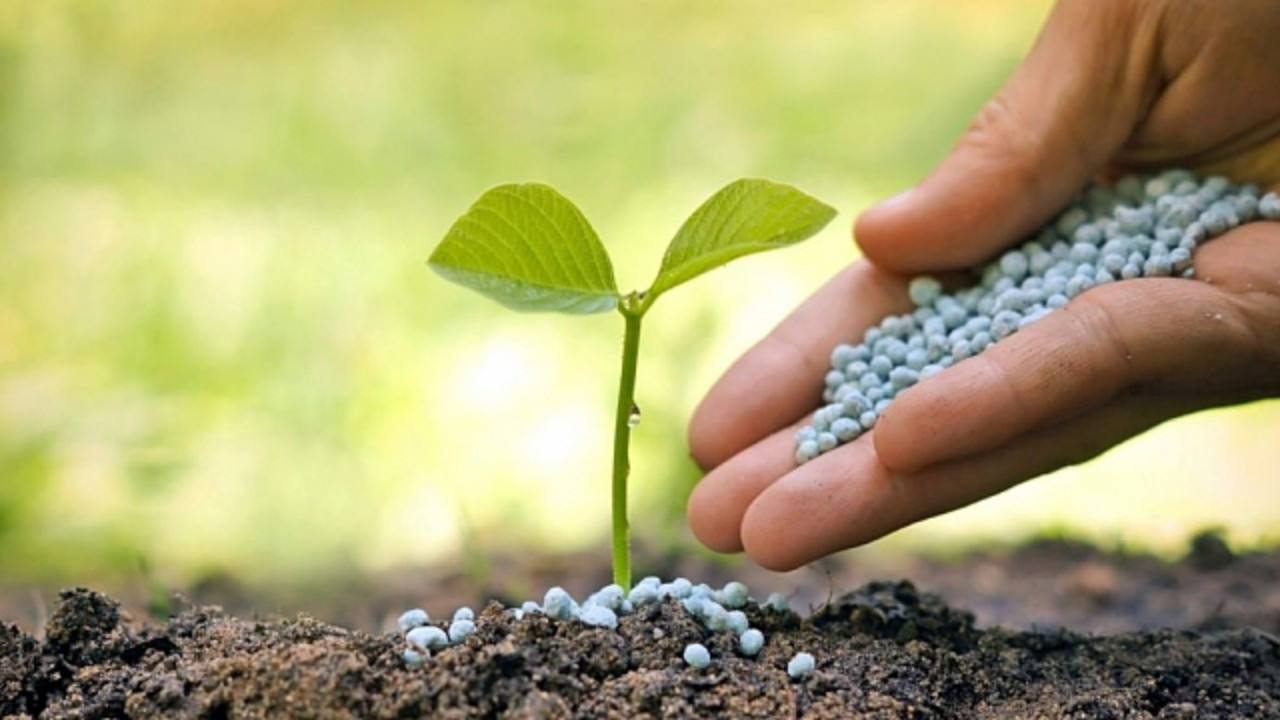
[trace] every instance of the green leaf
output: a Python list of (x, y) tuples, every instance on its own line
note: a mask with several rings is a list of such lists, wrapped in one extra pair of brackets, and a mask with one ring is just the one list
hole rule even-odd
[(792, 187), (759, 179), (742, 179), (727, 185), (702, 204), (676, 233), (665, 254), (658, 275), (649, 291), (650, 299), (667, 290), (741, 256), (790, 245), (812, 236), (827, 224), (837, 213), (833, 208)]
[(533, 183), (500, 185), (486, 192), (458, 219), (429, 258), (428, 265), (445, 278), (479, 292), (511, 308), (523, 311), (553, 311), (581, 314), (609, 311), (617, 306), (619, 295), (607, 252), (585, 217), (568, 199), (547, 185)]

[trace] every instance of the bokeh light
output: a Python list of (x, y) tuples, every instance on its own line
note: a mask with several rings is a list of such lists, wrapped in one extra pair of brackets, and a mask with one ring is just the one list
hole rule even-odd
[[(0, 579), (17, 582), (129, 575), (142, 564), (176, 583), (221, 570), (261, 581), (442, 560), (501, 546), (553, 550), (605, 545), (610, 429), (621, 325), (617, 317), (518, 316), (444, 282), (425, 267), (425, 257), (451, 223), (484, 188), (511, 180), (549, 181), (581, 206), (611, 250), (624, 289), (648, 284), (668, 237), (696, 204), (730, 179), (755, 175), (792, 183), (840, 208), (842, 215), (814, 241), (770, 257), (745, 259), (673, 294), (649, 316), (641, 356), (632, 520), (637, 537), (653, 542), (684, 538), (681, 507), (696, 474), (686, 455), (683, 426), (696, 401), (723, 368), (854, 253), (847, 228), (858, 210), (924, 176), (1031, 44), (1048, 2), (733, 1), (592, 3), (558, 0), (319, 2), (197, 0), (178, 9), (157, 0), (13, 0), (0, 5)], [(1202, 524), (1222, 525), (1244, 543), (1275, 539), (1280, 497), (1274, 439), (1280, 436), (1280, 410), (1269, 403), (1174, 422), (1102, 458), (889, 538), (884, 547), (935, 548), (1064, 528), (1108, 541), (1172, 549)]]

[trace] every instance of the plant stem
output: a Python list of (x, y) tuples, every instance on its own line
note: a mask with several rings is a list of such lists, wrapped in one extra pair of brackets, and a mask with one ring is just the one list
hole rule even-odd
[(633, 293), (622, 299), (618, 307), (625, 320), (622, 363), (615, 423), (612, 489), (612, 538), (614, 582), (626, 590), (631, 588), (631, 576), (629, 546), (629, 524), (627, 518), (627, 485), (630, 468), (629, 447), (633, 412), (636, 408), (634, 397), (642, 316), (649, 306)]

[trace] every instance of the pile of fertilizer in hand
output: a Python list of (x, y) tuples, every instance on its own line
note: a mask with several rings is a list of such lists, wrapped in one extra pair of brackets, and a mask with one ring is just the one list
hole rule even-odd
[(910, 313), (886, 317), (879, 325), (868, 328), (859, 344), (840, 344), (831, 352), (831, 369), (825, 377), (824, 404), (796, 435), (796, 461), (803, 464), (873, 428), (881, 414), (898, 394), (947, 367), (975, 355), (1069, 303), (1074, 297), (1096, 286), (1124, 280), (1153, 277), (1194, 278), (1193, 255), (1197, 246), (1246, 222), (1280, 219), (1280, 199), (1275, 192), (1262, 195), (1256, 185), (1234, 185), (1221, 176), (1201, 180), (1186, 170), (1172, 170), (1151, 177), (1125, 176), (1112, 187), (1091, 184), (1074, 202), (1024, 244), (973, 270), (977, 284), (946, 294), (937, 279), (926, 275), (912, 279), (908, 290), (916, 309)]

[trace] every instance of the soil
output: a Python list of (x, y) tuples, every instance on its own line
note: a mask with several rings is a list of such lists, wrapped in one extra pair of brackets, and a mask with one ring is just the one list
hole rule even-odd
[[(418, 602), (400, 602), (397, 592), (367, 595), (363, 612), (338, 602), (325, 613), (379, 618), (369, 628), (353, 629), (305, 615), (274, 619), (200, 604), (177, 606), (171, 619), (134, 621), (115, 599), (87, 589), (62, 590), (41, 629), (0, 623), (0, 716), (53, 718), (462, 717), (562, 718), (572, 717), (1057, 718), (1280, 718), (1280, 552), (1234, 553), (1214, 535), (1197, 537), (1185, 559), (1170, 564), (1142, 555), (1107, 553), (1072, 543), (1053, 542), (973, 555), (948, 563), (920, 559), (902, 566), (928, 593), (907, 581), (870, 581), (801, 615), (751, 607), (747, 615), (768, 639), (757, 658), (742, 657), (732, 636), (707, 632), (671, 600), (623, 618), (616, 632), (532, 615), (518, 622), (495, 601), (478, 614), (478, 632), (464, 643), (439, 651), (420, 668), (405, 667), (398, 634), (380, 631), (397, 612), (419, 603), (444, 616), (450, 608), (419, 589)], [(714, 659), (707, 670), (690, 669), (680, 657), (689, 642), (706, 643)], [(814, 654), (818, 668), (804, 679), (787, 676), (787, 660), (800, 650)], [(443, 575), (433, 586), (450, 598), (467, 595)], [(865, 571), (826, 568), (834, 586)]]

